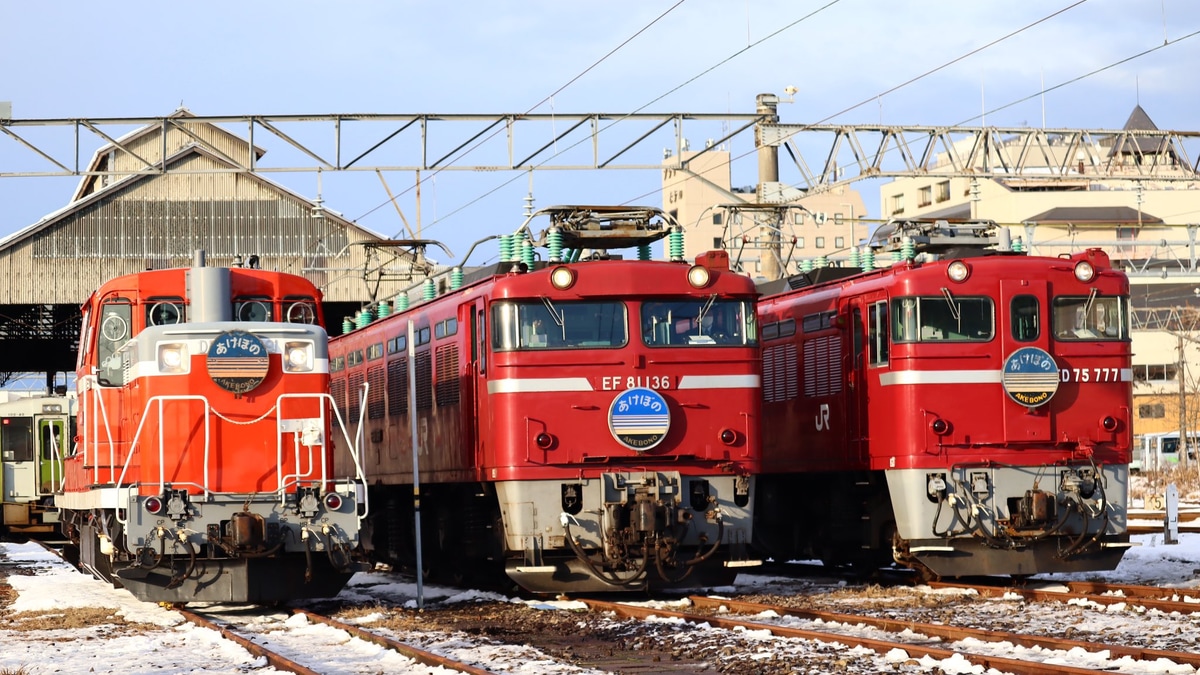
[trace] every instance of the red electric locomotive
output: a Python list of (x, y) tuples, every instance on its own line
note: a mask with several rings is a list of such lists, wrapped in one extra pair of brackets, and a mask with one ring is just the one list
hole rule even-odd
[(759, 310), (764, 352), (764, 474), (757, 484), (755, 537), (757, 551), (781, 559), (816, 557), (828, 563), (876, 567), (896, 561), (931, 576), (1010, 575), (1113, 569), (1127, 547), (1128, 466), (1131, 456), (1131, 352), (1127, 279), (1099, 248), (1060, 258), (1025, 256), (998, 239), (1008, 232), (986, 222), (953, 223), (904, 221), (883, 226), (872, 244), (903, 250), (902, 262), (839, 279), (831, 267), (764, 288)]
[[(553, 207), (534, 213), (513, 238), (500, 238), (504, 261), (459, 283), (453, 271), (449, 290), (436, 298), (432, 279), (423, 301), (408, 308), (408, 295), (397, 297), (398, 311), (331, 340), (334, 397), (361, 438), (371, 481), (371, 535), (363, 543), (377, 559), (409, 567), (420, 558), (424, 572), (453, 580), (486, 575), (503, 582), (503, 574), (531, 592), (604, 591), (729, 582), (744, 559), (751, 534), (750, 500), (753, 476), (759, 470), (760, 371), (753, 282), (730, 271), (725, 253), (704, 254), (694, 265), (649, 260), (649, 243), (668, 235), (671, 251), (682, 251), (682, 231), (659, 209), (636, 207)], [(545, 214), (552, 222), (537, 243), (548, 247), (548, 263), (535, 261), (528, 222)], [(639, 245), (639, 260), (617, 259), (606, 251)], [(419, 521), (413, 511), (414, 459), (417, 470)], [(419, 533), (422, 554), (414, 556)]]
[(350, 553), (356, 546), (365, 504), (360, 498), (363, 478), (349, 443), (341, 443), (346, 473), (335, 474), (331, 436), (327, 336), (322, 324), (321, 293), (303, 277), (258, 269), (207, 267), (200, 251), (193, 267), (148, 271), (112, 279), (101, 286), (84, 305), (77, 370), (78, 420), (75, 446), (64, 462), (64, 486), (55, 496), (66, 535), (78, 546), (81, 566), (146, 600), (173, 603), (194, 601), (257, 602), (336, 595), (356, 569)]

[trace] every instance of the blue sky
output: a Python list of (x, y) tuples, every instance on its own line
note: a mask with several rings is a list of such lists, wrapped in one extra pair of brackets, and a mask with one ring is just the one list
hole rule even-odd
[[(980, 124), (979, 113), (1033, 97), (985, 117), (988, 125), (1119, 128), (1139, 101), (1161, 129), (1200, 130), (1200, 34), (1200, 3), (1190, 0), (667, 0), (597, 3), (535, 0), (443, 3), (375, 0), (337, 3), (312, 0), (174, 3), (138, 1), (113, 3), (5, 2), (0, 93), (18, 119), (168, 115), (181, 105), (200, 115), (339, 113), (706, 112), (752, 113), (756, 94), (798, 87), (794, 103), (779, 107), (784, 123)], [(530, 181), (525, 175), (443, 172), (422, 185), (424, 235), (444, 241), (459, 256), (479, 237), (517, 227)], [(535, 204), (657, 202), (658, 172), (537, 172), (533, 177)], [(398, 234), (402, 224), (376, 175), (361, 173), (323, 176), (321, 193), (329, 207), (387, 236)], [(20, 229), (67, 203), (77, 179), (0, 178), (0, 237)], [(409, 221), (416, 220), (411, 174), (387, 176)], [(308, 197), (316, 197), (318, 180), (310, 174), (271, 177)], [(735, 186), (757, 182), (753, 156), (733, 167)], [(0, 171), (12, 170), (13, 145), (0, 135)], [(753, 138), (748, 133), (733, 141), (735, 154), (752, 150)], [(861, 183), (868, 205), (877, 203), (878, 184)], [(1046, 20), (963, 59), (957, 59), (1042, 19)], [(1108, 68), (1038, 97), (1039, 90)], [(1118, 63), (1175, 39), (1152, 54)], [(935, 73), (895, 88), (933, 69)]]

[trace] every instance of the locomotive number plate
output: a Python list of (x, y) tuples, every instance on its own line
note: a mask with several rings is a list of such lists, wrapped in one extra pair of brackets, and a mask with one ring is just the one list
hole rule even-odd
[(1118, 382), (1123, 381), (1120, 368), (1074, 368), (1072, 369), (1064, 368), (1060, 370), (1061, 382)]

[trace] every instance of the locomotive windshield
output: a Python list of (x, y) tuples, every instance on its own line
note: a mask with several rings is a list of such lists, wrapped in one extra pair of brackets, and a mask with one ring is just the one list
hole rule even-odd
[(1061, 296), (1053, 299), (1052, 322), (1052, 329), (1056, 338), (1066, 340), (1125, 340), (1129, 338), (1128, 299), (1121, 296), (1099, 296), (1094, 293), (1088, 296)]
[(992, 339), (994, 332), (994, 307), (991, 297), (957, 297), (947, 293), (943, 296), (923, 297), (899, 297), (892, 304), (893, 342), (987, 341)]
[(492, 347), (497, 351), (600, 348), (622, 347), (627, 343), (628, 333), (625, 305), (620, 302), (554, 302), (548, 299), (531, 301), (501, 302), (492, 305)]
[(718, 300), (713, 296), (688, 300), (648, 301), (643, 303), (640, 310), (643, 342), (648, 346), (677, 345), (745, 345), (757, 343), (755, 311), (748, 302), (740, 300)]

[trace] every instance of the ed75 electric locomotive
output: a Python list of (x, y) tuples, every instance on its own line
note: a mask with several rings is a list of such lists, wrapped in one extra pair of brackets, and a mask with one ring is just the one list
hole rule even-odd
[(348, 441), (341, 444), (344, 474), (335, 474), (331, 436), (327, 336), (322, 324), (321, 293), (304, 277), (259, 269), (208, 267), (199, 251), (193, 267), (147, 271), (115, 278), (103, 284), (84, 305), (77, 370), (78, 436), (64, 466), (65, 484), (56, 497), (66, 535), (79, 547), (81, 566), (148, 601), (262, 602), (335, 595), (357, 568), (351, 558), (366, 505), (359, 498), (363, 477)]
[[(334, 396), (363, 440), (364, 463), (371, 474), (372, 535), (363, 539), (374, 558), (411, 567), (419, 531), (424, 571), (458, 580), (477, 572), (508, 578), (533, 592), (626, 590), (686, 584), (727, 583), (744, 559), (751, 535), (750, 501), (759, 455), (761, 393), (753, 282), (730, 271), (725, 253), (704, 254), (693, 264), (649, 260), (649, 243), (669, 235), (669, 249), (682, 250), (682, 231), (659, 209), (638, 207), (553, 207), (534, 213), (513, 238), (501, 238), (502, 264), (479, 272), (436, 298), (432, 287), (422, 303), (408, 307), (408, 295), (400, 297), (398, 311), (331, 340)], [(549, 262), (536, 261), (528, 223), (544, 215), (551, 221), (537, 242), (548, 247)], [(619, 259), (608, 250), (639, 246), (639, 260)], [(419, 481), (420, 526), (412, 509), (414, 477)]]
[(759, 309), (764, 363), (764, 474), (758, 481), (755, 530), (757, 549), (776, 558), (817, 557), (829, 564), (885, 565), (894, 560), (932, 576), (1015, 575), (1114, 568), (1129, 545), (1126, 523), (1131, 435), (1132, 373), (1127, 279), (1098, 248), (1061, 258), (1024, 256), (994, 236), (995, 224), (903, 221), (884, 226), (875, 243), (905, 250), (904, 262), (838, 279), (831, 267), (766, 287)]

